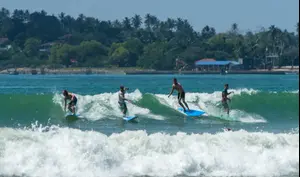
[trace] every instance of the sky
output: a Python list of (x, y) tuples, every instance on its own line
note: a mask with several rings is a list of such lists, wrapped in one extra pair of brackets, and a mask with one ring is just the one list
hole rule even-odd
[(76, 18), (81, 13), (87, 16), (97, 17), (100, 20), (113, 20), (117, 19), (121, 20), (127, 17), (131, 17), (136, 14), (138, 14), (144, 17), (147, 13), (157, 16), (160, 20), (164, 20), (168, 18), (181, 18), (186, 19), (189, 21), (196, 31), (201, 31), (202, 28), (207, 25), (214, 27), (218, 33), (228, 31), (233, 23), (237, 23), (242, 33), (249, 30), (253, 31), (257, 31), (263, 27), (267, 28), (272, 25), (294, 32), (296, 31), (296, 24), (299, 20), (299, 0), (146, 0), (61, 0), (0, 0), (0, 8), (4, 7), (10, 10), (19, 9), (27, 9), (31, 12), (44, 10), (49, 14), (54, 14), (56, 15), (63, 12)]

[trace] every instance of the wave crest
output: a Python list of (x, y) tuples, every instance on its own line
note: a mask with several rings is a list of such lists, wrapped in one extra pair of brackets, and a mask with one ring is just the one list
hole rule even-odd
[(109, 136), (97, 132), (89, 131), (83, 131), (66, 128), (59, 128), (51, 129), (46, 132), (26, 130), (17, 130), (6, 128), (0, 128), (0, 136), (6, 138), (0, 138), (0, 175), (35, 176), (63, 176), (67, 177), (80, 176), (156, 176), (173, 176), (180, 175), (193, 176), (197, 175), (212, 176), (260, 176), (287, 175), (293, 173), (299, 174), (299, 134), (289, 133), (276, 134), (264, 132), (257, 132), (253, 133), (242, 130), (234, 132), (221, 132), (214, 134), (205, 133), (203, 134), (188, 134), (180, 132), (174, 135), (162, 133), (147, 134), (145, 131), (126, 131), (122, 133), (116, 133)]

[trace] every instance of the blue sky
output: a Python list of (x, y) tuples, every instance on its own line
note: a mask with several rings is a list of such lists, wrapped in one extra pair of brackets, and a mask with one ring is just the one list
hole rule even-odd
[(175, 18), (180, 17), (188, 20), (197, 31), (200, 31), (205, 25), (214, 26), (217, 32), (223, 32), (229, 30), (232, 23), (237, 23), (242, 31), (250, 30), (254, 31), (258, 30), (262, 27), (268, 27), (273, 24), (278, 27), (292, 31), (296, 30), (296, 24), (299, 20), (299, 0), (184, 0), (112, 0), (0, 0), (0, 7), (4, 7), (10, 10), (16, 9), (27, 9), (31, 11), (36, 11), (44, 10), (49, 13), (57, 15), (61, 11), (76, 17), (81, 13), (87, 16), (91, 16), (96, 17), (101, 20), (109, 20), (122, 19), (127, 16), (131, 18), (135, 13), (143, 16), (148, 13), (155, 15), (160, 19), (164, 20), (168, 17)]

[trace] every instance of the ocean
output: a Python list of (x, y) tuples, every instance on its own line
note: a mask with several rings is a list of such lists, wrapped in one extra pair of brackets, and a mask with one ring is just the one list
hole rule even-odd
[[(205, 176), (299, 176), (299, 75), (294, 75), (0, 75), (0, 177), (112, 177), (174, 177)], [(186, 93), (186, 100), (191, 109), (203, 109), (209, 116), (192, 118), (186, 117), (178, 111), (177, 95), (176, 91), (168, 98), (174, 76), (183, 86)], [(68, 120), (64, 117), (62, 89), (75, 93), (78, 98), (77, 111), (82, 117), (77, 120)], [(129, 115), (138, 115), (137, 122), (127, 122), (122, 120), (122, 114), (118, 107), (118, 97), (117, 93), (121, 84), (130, 89), (125, 96), (134, 102), (127, 104)], [(229, 91), (235, 92), (228, 97), (232, 100), (229, 104), (230, 116), (226, 115), (221, 105), (221, 94), (225, 83), (229, 83)], [(230, 127), (231, 131), (225, 129)]]

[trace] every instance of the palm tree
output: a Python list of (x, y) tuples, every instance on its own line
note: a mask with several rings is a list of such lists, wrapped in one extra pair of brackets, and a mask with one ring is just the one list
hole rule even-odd
[(174, 19), (168, 18), (166, 21), (166, 25), (169, 30), (173, 30), (175, 26), (176, 23)]
[[(109, 19), (107, 22), (107, 23), (109, 27), (112, 27), (112, 23)], [(100, 20), (96, 19), (96, 23), (99, 23), (99, 21)]]
[(22, 13), (20, 10), (15, 9), (12, 15), (12, 18), (15, 19), (21, 19)]
[(177, 18), (176, 23), (176, 27), (177, 31), (181, 30), (183, 26), (183, 20), (181, 18)]
[(4, 19), (9, 17), (10, 15), (10, 14), (9, 10), (5, 9), (6, 8), (1, 8), (0, 15), (0, 19)]
[(64, 19), (65, 23), (65, 27), (64, 25), (66, 31), (69, 33), (71, 33), (73, 28), (73, 25), (75, 21), (75, 19), (69, 15), (68, 15), (64, 17), (65, 21)]
[(25, 19), (25, 21), (29, 21), (30, 17), (30, 14), (28, 10), (25, 10), (25, 15), (24, 13)]
[(144, 23), (147, 29), (149, 30), (151, 26), (151, 14), (147, 13), (149, 14), (146, 14)]
[(208, 39), (215, 35), (216, 33), (215, 29), (212, 27), (210, 27), (206, 25), (202, 30), (201, 32), (201, 36), (205, 39)]
[[(272, 46), (271, 47), (272, 51), (271, 49), (271, 54), (279, 56), (282, 54), (284, 46), (284, 43), (282, 42), (283, 34), (281, 30), (273, 25), (272, 24), (269, 28), (268, 35), (271, 41)], [(277, 59), (277, 63), (279, 59), (278, 57), (273, 59)], [(274, 63), (274, 60), (271, 62)]]
[(76, 24), (75, 22), (76, 26), (77, 29), (75, 29), (81, 33), (82, 31), (83, 33), (86, 28), (85, 25), (85, 21), (86, 17), (82, 14), (79, 14), (79, 15), (76, 20)]
[(141, 24), (142, 24), (142, 20), (141, 16), (136, 14), (133, 18), (132, 16), (131, 22), (132, 20), (132, 26), (136, 29), (140, 28)]
[(40, 13), (42, 16), (46, 16), (47, 15), (47, 11), (46, 13), (43, 9)]
[(158, 29), (158, 28), (160, 24), (160, 22), (157, 17), (149, 14), (146, 14), (145, 18), (145, 22), (144, 22), (146, 26), (147, 30), (153, 30)]
[(79, 14), (78, 18), (76, 18), (80, 21), (84, 21), (86, 17), (82, 14)]
[(193, 32), (194, 31), (192, 26), (191, 25), (188, 21), (188, 20), (185, 19), (183, 22), (183, 25), (184, 29), (190, 32)]
[(151, 16), (151, 22), (152, 30), (155, 30), (159, 28), (160, 21), (159, 20), (156, 16)]
[(122, 23), (123, 23), (123, 27), (128, 30), (131, 29), (131, 25), (130, 20), (128, 17), (125, 17)]
[(61, 12), (58, 16), (61, 22), (63, 21), (65, 17), (65, 13), (63, 12)]
[(116, 28), (122, 28), (122, 25), (120, 21), (119, 20), (115, 20), (114, 22), (113, 20), (112, 26)]
[(237, 23), (233, 23), (231, 27), (231, 32), (236, 35), (238, 32), (238, 27)]
[(65, 30), (65, 13), (61, 12), (58, 16), (60, 20), (61, 26), (62, 24), (62, 29)]
[(281, 30), (273, 25), (272, 24), (269, 28), (269, 35), (273, 41), (275, 41), (281, 31)]
[(87, 17), (85, 21), (85, 25), (89, 30), (89, 32), (95, 32), (96, 31), (96, 27), (97, 21), (95, 18), (91, 17)]

